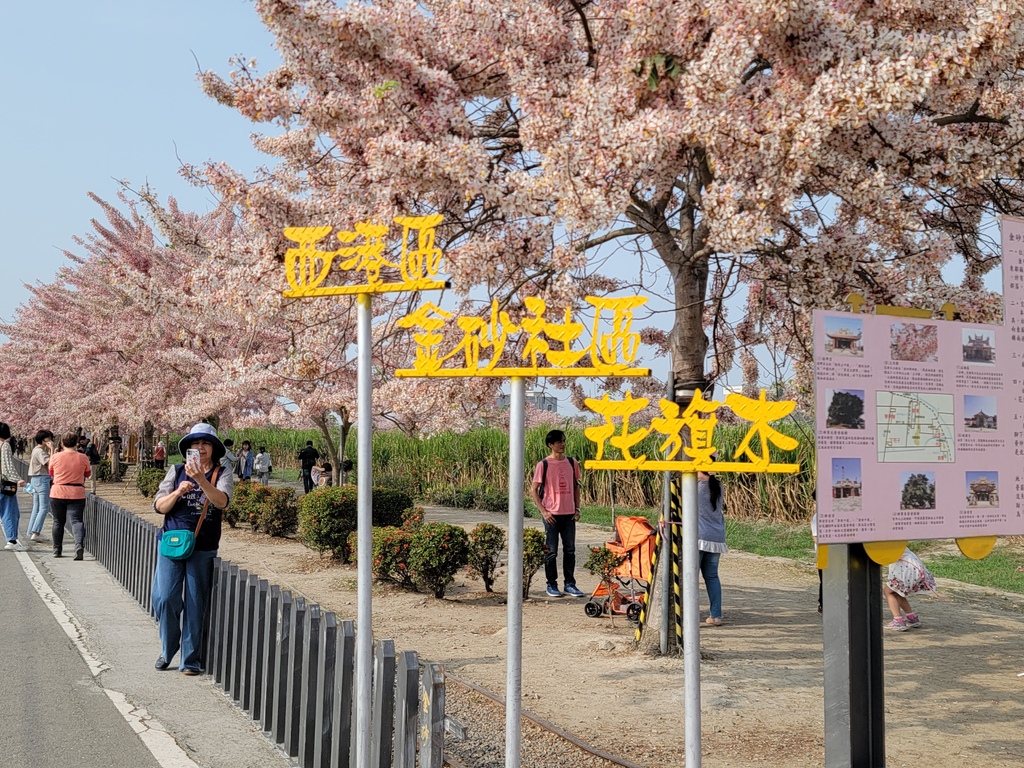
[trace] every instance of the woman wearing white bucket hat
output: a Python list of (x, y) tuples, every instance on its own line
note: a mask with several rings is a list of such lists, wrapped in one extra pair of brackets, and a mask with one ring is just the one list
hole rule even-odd
[(179, 668), (186, 675), (199, 675), (202, 671), (202, 637), (204, 618), (211, 590), (213, 558), (217, 555), (221, 533), (222, 511), (228, 507), (233, 490), (234, 476), (219, 466), (219, 459), (225, 454), (225, 448), (211, 424), (198, 423), (179, 442), (179, 451), (186, 457), (190, 448), (198, 449), (198, 458), (187, 458), (186, 463), (170, 467), (156, 494), (154, 510), (165, 517), (159, 538), (169, 531), (188, 530), (195, 533), (199, 520), (203, 521), (195, 540), (194, 551), (185, 559), (174, 559), (158, 554), (153, 584), (153, 607), (159, 626), (161, 653), (155, 664), (157, 670), (169, 669), (171, 659), (181, 649)]

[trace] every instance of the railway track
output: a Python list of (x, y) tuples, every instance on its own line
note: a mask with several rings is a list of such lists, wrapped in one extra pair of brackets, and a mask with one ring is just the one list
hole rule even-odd
[[(448, 735), (445, 741), (445, 765), (455, 768), (505, 768), (505, 707), (503, 698), (472, 683), (447, 673), (445, 708), (447, 716), (467, 727), (467, 738), (459, 741)], [(523, 710), (522, 717), (522, 765), (531, 768), (642, 768), (644, 767), (596, 748), (549, 722)]]

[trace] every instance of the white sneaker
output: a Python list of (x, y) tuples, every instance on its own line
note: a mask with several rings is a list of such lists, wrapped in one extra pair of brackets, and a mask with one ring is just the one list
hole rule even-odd
[(30, 540), (33, 542), (37, 542), (41, 541), (41, 536), (37, 533), (32, 533), (30, 536)]
[(21, 549), (20, 545), (16, 542), (8, 542), (4, 547), (5, 550), (14, 551), (18, 551)]

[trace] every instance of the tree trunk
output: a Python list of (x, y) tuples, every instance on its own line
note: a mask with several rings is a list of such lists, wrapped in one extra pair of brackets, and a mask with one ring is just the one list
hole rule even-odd
[[(327, 448), (327, 455), (332, 457), (337, 455), (336, 446), (334, 441), (334, 437), (331, 431), (329, 421), (329, 416), (326, 412), (312, 417), (311, 420), (320, 431), (325, 440)], [(335, 482), (337, 482), (337, 469), (335, 466), (332, 473)]]
[(153, 448), (155, 444), (155, 429), (154, 425), (150, 420), (146, 419), (143, 426), (142, 442), (139, 449), (139, 467), (153, 467)]
[(347, 441), (353, 425), (348, 407), (343, 406), (337, 411), (340, 418), (340, 442), (337, 457), (337, 464), (335, 468), (335, 480), (336, 484), (347, 484), (348, 480), (348, 473), (342, 469), (346, 460), (346, 453)]

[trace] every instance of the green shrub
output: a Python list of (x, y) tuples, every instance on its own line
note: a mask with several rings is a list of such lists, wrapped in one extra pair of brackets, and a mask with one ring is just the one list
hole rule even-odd
[(527, 600), (533, 576), (544, 565), (545, 561), (545, 535), (541, 530), (534, 528), (525, 528), (523, 538), (523, 598)]
[(425, 513), (422, 505), (409, 508), (402, 513), (402, 523), (401, 527), (405, 530), (411, 532), (423, 524), (425, 520)]
[(110, 482), (112, 479), (112, 466), (109, 459), (103, 458), (96, 467), (95, 472), (97, 482)]
[(138, 489), (142, 496), (147, 497), (154, 496), (166, 474), (164, 470), (152, 468), (142, 468), (138, 473), (136, 477), (136, 484)]
[(481, 495), (480, 502), (481, 508), (489, 512), (502, 513), (507, 514), (509, 507), (509, 495), (505, 492), (486, 492)]
[(452, 503), (453, 506), (458, 509), (471, 509), (476, 508), (477, 491), (472, 488), (457, 488), (454, 493)]
[(409, 559), (409, 566), (413, 580), (419, 586), (432, 592), (436, 598), (443, 598), (447, 587), (454, 579), (455, 574), (468, 563), (468, 536), (462, 528), (441, 522), (429, 522), (419, 527), (412, 535)]
[(413, 506), (413, 498), (403, 490), (391, 488), (374, 487), (372, 494), (372, 514), (374, 527), (398, 527), (402, 525), (404, 513)]
[(471, 574), (483, 580), (486, 592), (493, 592), (493, 586), (496, 572), (500, 564), (500, 556), (506, 544), (506, 537), (504, 532), (495, 525), (488, 523), (480, 523), (469, 534), (469, 545), (468, 560), (469, 570)]
[(298, 526), (298, 512), (295, 489), (287, 487), (278, 487), (258, 486), (263, 490), (257, 492), (258, 501), (253, 513), (253, 517), (257, 522), (253, 523), (253, 530), (262, 530), (271, 536), (283, 537), (295, 532)]
[[(330, 551), (333, 557), (347, 564), (355, 557), (355, 545), (349, 543), (349, 535), (357, 529), (358, 501), (356, 486), (331, 487), (314, 489), (299, 500), (299, 523), (300, 539), (309, 547), (321, 553)], [(401, 526), (403, 522), (403, 514), (412, 504), (412, 499), (403, 491), (374, 487), (372, 494), (372, 523), (374, 527)]]
[(285, 536), (295, 531), (298, 524), (298, 512), (294, 490), (286, 487), (269, 487), (250, 481), (237, 481), (229, 509), (224, 512), (224, 520), (233, 528), (239, 522), (249, 524), (253, 531), (263, 531), (272, 536)]
[(412, 587), (412, 581), (409, 563), (412, 535), (409, 531), (390, 526), (373, 529), (373, 543), (372, 568), (375, 579), (379, 581), (390, 581), (405, 587)]
[(351, 552), (348, 535), (356, 530), (357, 510), (357, 489), (353, 486), (317, 488), (299, 499), (299, 539), (307, 546), (322, 553), (330, 550), (332, 557), (346, 563), (350, 562)]
[(245, 510), (244, 522), (251, 524), (252, 522), (249, 518), (249, 511), (253, 505), (253, 491), (256, 484), (250, 481), (236, 481), (234, 487), (232, 498), (228, 509), (223, 511), (223, 520), (233, 529), (237, 524), (242, 519), (240, 511)]

